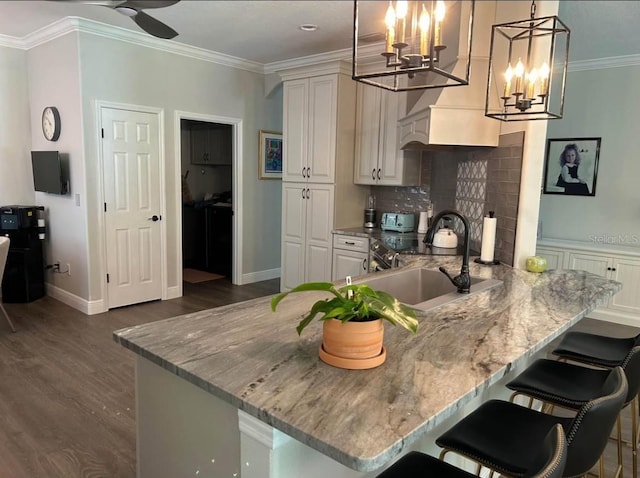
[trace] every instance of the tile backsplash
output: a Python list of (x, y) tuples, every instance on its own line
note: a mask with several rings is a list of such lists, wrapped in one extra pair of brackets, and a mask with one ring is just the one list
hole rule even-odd
[[(433, 202), (435, 214), (444, 209), (457, 209), (469, 219), (471, 226), (471, 249), (477, 251), (481, 250), (482, 225), (483, 217), (491, 211), (495, 211), (498, 225), (496, 235), (495, 258), (509, 265), (513, 264), (524, 138), (523, 131), (500, 136), (498, 148), (461, 148), (444, 151), (426, 151), (422, 152), (421, 171), (421, 182), (420, 186), (404, 187), (374, 186), (370, 190), (376, 197), (376, 205), (379, 215), (384, 212), (411, 212), (415, 214), (417, 224), (420, 211), (425, 211), (429, 200)], [(458, 220), (453, 227), (458, 233), (462, 233), (462, 225)]]

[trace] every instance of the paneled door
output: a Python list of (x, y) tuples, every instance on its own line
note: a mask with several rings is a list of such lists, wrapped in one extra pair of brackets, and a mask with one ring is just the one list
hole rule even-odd
[(113, 308), (162, 298), (162, 289), (161, 213), (160, 188), (159, 122), (157, 114), (121, 109), (101, 108), (104, 196), (105, 232), (107, 273), (108, 307)]

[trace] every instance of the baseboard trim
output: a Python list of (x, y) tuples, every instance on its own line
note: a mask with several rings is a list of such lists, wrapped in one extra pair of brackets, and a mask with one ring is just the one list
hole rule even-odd
[(73, 308), (82, 312), (87, 315), (92, 315), (102, 313), (108, 310), (104, 300), (89, 301), (47, 282), (46, 284), (46, 294), (51, 297)]
[(243, 274), (241, 281), (238, 285), (242, 285), (277, 278), (281, 277), (280, 268), (273, 269)]
[(640, 317), (636, 316), (637, 317), (620, 314), (613, 313), (609, 311), (605, 311), (598, 309), (587, 314), (587, 317), (608, 322), (634, 327), (640, 327)]

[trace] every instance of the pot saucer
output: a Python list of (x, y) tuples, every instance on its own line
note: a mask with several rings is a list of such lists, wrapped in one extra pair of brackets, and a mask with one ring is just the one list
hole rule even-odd
[(327, 353), (324, 349), (321, 343), (319, 350), (319, 357), (324, 362), (335, 367), (355, 370), (368, 369), (376, 367), (382, 364), (386, 359), (386, 350), (383, 345), (379, 355), (365, 359), (351, 359), (335, 356)]

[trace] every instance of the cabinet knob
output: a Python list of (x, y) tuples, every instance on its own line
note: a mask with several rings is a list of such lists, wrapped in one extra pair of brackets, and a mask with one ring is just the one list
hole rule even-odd
[(311, 174), (310, 169), (310, 167), (305, 168), (307, 169), (307, 178), (310, 178)]
[(306, 198), (309, 199), (310, 197), (310, 190), (311, 189), (307, 188)]
[(305, 179), (306, 177), (305, 171), (307, 169), (303, 167), (302, 170), (302, 175)]
[(375, 171), (376, 173), (375, 167), (372, 171), (372, 178), (373, 180), (377, 179), (375, 177)]
[(381, 170), (379, 167), (377, 174), (377, 179), (380, 180), (381, 178)]
[(367, 258), (363, 259), (363, 270), (366, 271), (367, 271), (367, 259), (365, 259)]

